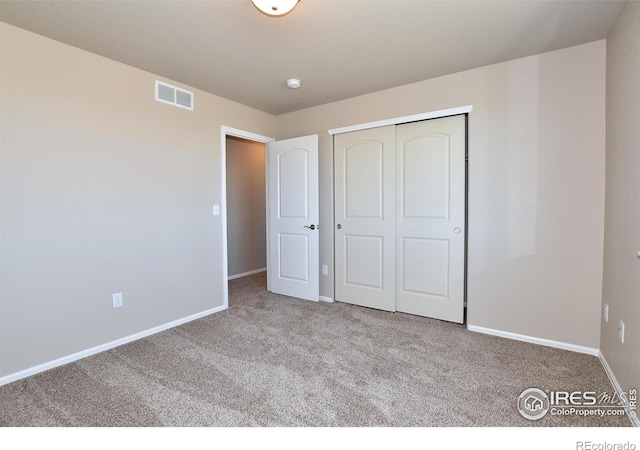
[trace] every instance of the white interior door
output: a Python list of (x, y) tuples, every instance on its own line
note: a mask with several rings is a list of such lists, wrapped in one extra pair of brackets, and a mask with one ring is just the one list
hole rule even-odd
[(395, 163), (394, 149), (395, 141), (394, 126), (390, 126), (334, 135), (335, 177), (335, 300), (390, 311), (395, 311)]
[(267, 143), (267, 197), (269, 213), (268, 244), (268, 289), (275, 293), (316, 301), (319, 301), (319, 246), (318, 161), (318, 135), (308, 136)]
[(400, 125), (396, 126), (397, 190), (397, 260), (396, 264), (397, 278), (396, 309), (400, 311), (459, 323), (463, 323), (464, 299), (465, 190), (465, 116), (453, 116), (446, 118)]

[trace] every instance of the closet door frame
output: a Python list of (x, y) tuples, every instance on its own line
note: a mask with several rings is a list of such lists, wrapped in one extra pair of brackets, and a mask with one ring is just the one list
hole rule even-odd
[[(467, 292), (468, 230), (468, 115), (473, 109), (473, 104), (459, 107), (405, 116), (353, 125), (327, 130), (331, 136), (338, 134), (375, 128), (391, 125), (400, 125), (406, 123), (447, 117), (457, 115), (465, 115), (465, 210), (464, 228), (465, 232), (464, 245), (464, 274), (463, 291), (464, 295), (463, 304), (463, 323), (466, 323), (467, 309)], [(334, 272), (336, 267), (335, 262), (335, 238), (334, 241)], [(335, 174), (335, 166), (331, 172)], [(334, 285), (334, 297), (335, 295), (335, 283)], [(334, 284), (336, 278), (334, 275)]]

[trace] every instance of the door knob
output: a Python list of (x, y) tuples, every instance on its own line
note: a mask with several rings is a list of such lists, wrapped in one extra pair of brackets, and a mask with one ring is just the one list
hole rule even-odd
[(342, 228), (341, 224), (337, 224), (337, 229), (341, 229)]
[(317, 229), (315, 228), (317, 227), (313, 224), (309, 226), (305, 226), (303, 227), (313, 230)]
[(460, 234), (461, 233), (461, 229), (459, 227), (455, 227), (454, 229), (454, 233), (456, 234)]

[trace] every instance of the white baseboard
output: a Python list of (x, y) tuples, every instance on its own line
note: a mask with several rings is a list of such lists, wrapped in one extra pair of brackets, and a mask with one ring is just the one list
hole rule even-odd
[(169, 329), (177, 326), (218, 312), (227, 309), (225, 305), (207, 310), (167, 323), (103, 344), (72, 354), (5, 376), (0, 378), (0, 386), (66, 364), (119, 346)]
[(637, 415), (637, 411), (633, 411), (633, 414), (627, 402), (625, 401), (627, 393), (623, 390), (621, 386), (618, 382), (612, 370), (606, 360), (603, 353), (599, 351), (598, 357), (612, 385), (615, 390), (618, 397), (624, 401), (624, 405), (625, 411), (633, 426), (640, 427), (640, 420)]
[(251, 275), (267, 271), (267, 267), (263, 268), (262, 268), (242, 273), (234, 275), (229, 276), (228, 279), (229, 281)]
[(594, 356), (598, 356), (600, 352), (599, 349), (593, 348), (557, 341), (550, 340), (524, 335), (492, 329), (471, 325), (467, 325), (467, 329), (471, 331), (492, 335), (500, 337), (552, 347), (590, 355)]
[(324, 296), (319, 296), (319, 300), (323, 302), (332, 302), (334, 301), (333, 298)]

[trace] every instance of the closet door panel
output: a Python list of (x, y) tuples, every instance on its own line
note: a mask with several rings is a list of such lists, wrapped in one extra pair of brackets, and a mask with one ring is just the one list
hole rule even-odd
[(394, 148), (395, 140), (394, 127), (390, 126), (342, 134), (334, 136), (335, 178), (335, 300), (394, 312), (395, 308), (395, 156)]
[(464, 299), (465, 188), (465, 116), (454, 116), (445, 118), (396, 126), (397, 184), (397, 220), (396, 225), (397, 251), (396, 277), (397, 281), (396, 308), (400, 311), (459, 323), (463, 323)]

